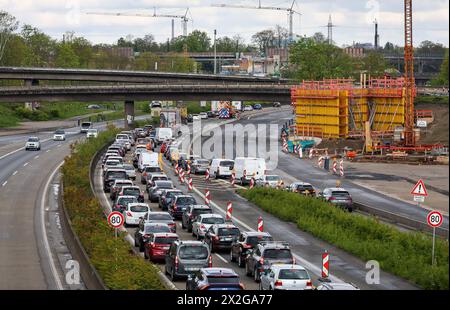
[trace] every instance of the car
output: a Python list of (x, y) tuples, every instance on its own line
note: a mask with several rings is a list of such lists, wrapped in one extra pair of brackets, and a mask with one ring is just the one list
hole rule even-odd
[(124, 224), (126, 227), (132, 225), (138, 225), (140, 221), (140, 218), (150, 211), (148, 204), (138, 202), (138, 203), (128, 203), (124, 212)]
[(112, 211), (114, 212), (115, 211), (121, 212), (125, 211), (128, 204), (131, 203), (136, 203), (138, 202), (136, 197), (134, 196), (118, 196), (116, 200), (112, 207)]
[(175, 189), (165, 189), (167, 190), (162, 190), (158, 203), (158, 207), (163, 210), (168, 210), (168, 206), (170, 205), (172, 199), (174, 199), (174, 197), (180, 195), (184, 195), (184, 194), (181, 190)]
[(240, 229), (231, 223), (225, 223), (223, 224), (215, 224), (210, 227), (207, 231), (204, 238), (204, 242), (209, 245), (211, 253), (215, 252), (219, 250), (230, 250), (232, 245), (233, 241), (237, 240), (240, 233)]
[(122, 180), (127, 179), (127, 175), (126, 171), (122, 168), (122, 169), (115, 168), (111, 168), (106, 171), (103, 178), (103, 190), (106, 192), (110, 192), (111, 186), (114, 184), (115, 180), (122, 179)]
[(116, 179), (111, 187), (110, 194), (110, 199), (114, 201), (119, 195), (118, 195), (121, 190), (123, 186), (132, 186), (134, 185), (132, 181), (127, 179)]
[(159, 145), (163, 143), (164, 141), (172, 139), (173, 137), (172, 129), (170, 128), (156, 128), (155, 137), (156, 144)]
[(212, 118), (216, 117), (216, 115), (213, 111), (209, 111), (205, 112), (207, 113), (207, 115), (208, 118)]
[(193, 114), (192, 117), (193, 121), (195, 120), (199, 120), (202, 118), (198, 115), (200, 114)]
[(183, 213), (188, 206), (197, 204), (197, 203), (194, 197), (190, 195), (178, 195), (174, 197), (174, 198), (171, 202), (168, 207), (168, 211), (172, 216), (173, 217), (177, 219), (181, 219)]
[(203, 238), (210, 227), (215, 224), (224, 224), (225, 220), (221, 215), (217, 214), (201, 214), (197, 216), (195, 220), (192, 224), (192, 235), (198, 239), (199, 240)]
[(127, 134), (120, 133), (116, 135), (116, 137), (115, 141), (119, 143), (123, 143), (128, 151), (131, 150), (131, 139), (129, 135)]
[(134, 196), (137, 198), (138, 202), (144, 202), (144, 194), (140, 189), (138, 186), (132, 185), (134, 186), (123, 186), (119, 192), (118, 195), (120, 196), (125, 195)]
[(150, 105), (150, 108), (161, 108), (162, 106), (162, 102), (160, 101), (152, 101)]
[(304, 267), (299, 265), (281, 264), (272, 264), (261, 276), (261, 280), (259, 286), (260, 290), (312, 290), (312, 282), (311, 277), (308, 272)]
[(103, 173), (105, 173), (108, 169), (115, 168), (123, 168), (123, 166), (121, 162), (117, 159), (108, 159), (103, 166)]
[(340, 283), (334, 282), (333, 282), (327, 278), (328, 279), (325, 279), (319, 278), (315, 290), (360, 290), (357, 286), (352, 283), (338, 282)]
[(228, 177), (232, 174), (234, 166), (234, 160), (228, 159), (222, 159), (214, 158), (216, 159), (212, 159), (211, 164), (209, 168), (209, 172), (210, 176), (215, 178), (217, 179), (223, 177)]
[(277, 175), (264, 175), (258, 179), (256, 179), (256, 186), (265, 187), (278, 188), (282, 187), (284, 183), (281, 177)]
[(174, 281), (181, 276), (187, 276), (201, 269), (201, 268), (212, 267), (212, 256), (207, 245), (200, 241), (190, 241), (178, 240), (172, 243), (166, 256), (165, 257), (165, 273), (169, 275), (172, 281)]
[(255, 180), (266, 174), (266, 164), (264, 158), (242, 157), (236, 157), (234, 161), (234, 165), (235, 177), (238, 182), (242, 185), (248, 184), (253, 177)]
[(303, 195), (308, 195), (315, 196), (316, 194), (316, 192), (314, 188), (310, 183), (302, 182), (294, 182), (287, 187), (287, 190), (292, 192), (299, 193)]
[(253, 107), (254, 110), (261, 110), (262, 109), (262, 105), (260, 104), (254, 104)]
[(140, 252), (144, 252), (145, 247), (145, 243), (148, 242), (148, 241), (152, 234), (157, 233), (172, 233), (170, 228), (167, 224), (163, 223), (147, 223), (140, 221), (138, 227), (135, 231), (134, 238), (134, 243), (135, 247), (138, 247)]
[(150, 202), (154, 202), (159, 201), (159, 198), (163, 189), (173, 189), (174, 187), (172, 181), (158, 180), (154, 182), (154, 186), (150, 188), (149, 187), (148, 198)]
[(167, 224), (171, 231), (171, 232), (176, 233), (176, 224), (174, 220), (171, 215), (167, 212), (149, 212), (143, 216), (141, 220), (142, 222), (149, 223), (160, 223)]
[(92, 128), (90, 129), (88, 129), (86, 133), (86, 137), (89, 138), (97, 138), (98, 136), (98, 129)]
[(25, 145), (25, 150), (38, 150), (38, 152), (41, 148), (41, 145), (40, 140), (38, 137), (29, 137)]
[(330, 202), (332, 204), (345, 209), (352, 213), (353, 209), (353, 201), (351, 196), (349, 192), (343, 188), (325, 188), (323, 191), (318, 193), (318, 196), (326, 201)]
[(272, 106), (273, 104), (273, 107), (281, 107), (281, 103), (279, 102), (273, 102)]
[(205, 174), (209, 167), (209, 160), (205, 159), (194, 159), (191, 163), (191, 172), (194, 174)]
[(244, 107), (244, 111), (253, 111), (253, 106), (249, 105), (245, 105)]
[(150, 178), (153, 173), (159, 174), (162, 174), (162, 169), (158, 166), (145, 166), (141, 173), (141, 183), (143, 184), (147, 184), (148, 182), (149, 176)]
[(254, 247), (250, 252), (246, 259), (245, 265), (246, 275), (254, 277), (255, 282), (259, 282), (261, 274), (265, 272), (265, 270), (270, 268), (273, 263), (281, 264), (295, 264), (295, 260), (291, 251), (289, 244), (287, 242), (273, 241), (268, 242), (261, 242)]
[(92, 122), (91, 122), (85, 121), (87, 122), (82, 122), (80, 126), (80, 133), (87, 133), (88, 129), (92, 128), (93, 125)]
[(66, 139), (65, 131), (63, 129), (59, 129), (55, 131), (53, 136), (53, 140), (56, 141), (65, 141)]
[(156, 181), (166, 181), (170, 182), (167, 176), (168, 175), (166, 175), (162, 173), (152, 173), (147, 176), (146, 191), (149, 192), (150, 188), (151, 188), (156, 185), (155, 184)]
[(239, 275), (230, 268), (224, 268), (213, 267), (209, 268), (203, 268), (193, 274), (189, 274), (186, 283), (186, 290), (244, 290), (244, 285), (241, 283)]
[(178, 240), (179, 240), (179, 236), (174, 233), (152, 233), (151, 235), (144, 244), (144, 257), (149, 259), (154, 262), (164, 261), (171, 244)]
[(261, 232), (249, 231), (240, 233), (239, 238), (233, 241), (230, 252), (230, 261), (233, 262), (237, 261), (239, 267), (245, 267), (245, 260), (250, 251), (258, 244), (265, 241), (273, 241), (272, 236), (267, 232)]
[(108, 148), (107, 153), (112, 151), (116, 151), (119, 152), (120, 156), (122, 156), (122, 158), (125, 154), (125, 150), (122, 148), (123, 147), (117, 144), (113, 144), (115, 145), (112, 145)]
[(183, 212), (181, 221), (182, 223), (182, 227), (183, 229), (187, 229), (188, 232), (192, 232), (192, 224), (198, 215), (203, 214), (211, 214), (213, 213), (211, 207), (207, 205), (191, 205), (186, 208), (187, 209)]
[(126, 171), (128, 178), (132, 180), (136, 180), (136, 172), (134, 166), (131, 164), (124, 164), (123, 167)]
[(208, 114), (205, 112), (200, 112), (199, 115), (200, 118), (203, 119), (208, 119)]
[(101, 109), (101, 107), (100, 106), (95, 104), (90, 104), (92, 105), (88, 105), (87, 108), (88, 109)]

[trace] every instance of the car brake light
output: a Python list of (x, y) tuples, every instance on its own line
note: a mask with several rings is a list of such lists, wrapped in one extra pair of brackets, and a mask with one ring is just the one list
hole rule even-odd
[(177, 205), (175, 203), (173, 206), (174, 211), (175, 210), (177, 210)]
[(328, 199), (331, 200), (336, 200), (336, 197), (332, 196)]
[(259, 263), (262, 265), (264, 265), (264, 258), (260, 258)]
[(212, 267), (212, 256), (211, 255), (209, 256), (208, 265), (210, 267)]
[(147, 176), (147, 172), (144, 172), (143, 175), (144, 177)]
[(312, 287), (312, 282), (311, 281), (307, 281), (306, 284), (307, 287)]
[(296, 264), (296, 260), (294, 257), (292, 259), (293, 261), (294, 266)]
[(178, 256), (176, 256), (175, 259), (175, 269), (178, 269), (179, 261)]
[(150, 245), (151, 247), (155, 247), (155, 243), (153, 242), (151, 242)]
[(282, 286), (282, 284), (283, 286), (282, 281), (276, 280), (278, 281), (275, 281), (274, 285), (277, 286)]
[(243, 247), (247, 249), (252, 248), (252, 245), (247, 244), (243, 244)]
[(214, 236), (213, 238), (215, 241), (219, 240), (219, 237), (218, 236)]
[(202, 225), (200, 225), (200, 229), (205, 229), (205, 227), (202, 223)]
[(173, 223), (169, 223), (168, 226), (175, 226), (177, 224)]
[(145, 234), (144, 233), (143, 238), (148, 238), (151, 236), (149, 234)]
[(132, 217), (132, 214), (129, 212), (127, 212), (126, 215), (130, 217)]

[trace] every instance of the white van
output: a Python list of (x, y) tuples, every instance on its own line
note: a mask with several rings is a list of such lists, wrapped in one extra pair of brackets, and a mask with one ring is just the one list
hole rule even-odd
[(155, 152), (144, 152), (140, 154), (138, 162), (138, 168), (139, 172), (142, 172), (146, 166), (151, 167), (159, 167), (159, 154)]
[(125, 145), (127, 149), (127, 150), (131, 150), (131, 144), (132, 146), (131, 140), (128, 134), (126, 134), (120, 133), (116, 135), (116, 142), (123, 142)]
[[(253, 175), (257, 179), (261, 178), (265, 174), (266, 170), (266, 164), (264, 159), (262, 158), (238, 157), (234, 159), (235, 161), (234, 167), (236, 180), (240, 182), (242, 186), (243, 185), (249, 183)], [(245, 177), (243, 176), (245, 171)]]
[(209, 168), (209, 172), (210, 176), (215, 178), (226, 177), (231, 176), (233, 170), (234, 162), (233, 160), (229, 159), (213, 159)]
[(155, 137), (156, 143), (159, 144), (163, 143), (165, 140), (169, 140), (173, 138), (172, 129), (170, 128), (156, 128), (156, 132)]

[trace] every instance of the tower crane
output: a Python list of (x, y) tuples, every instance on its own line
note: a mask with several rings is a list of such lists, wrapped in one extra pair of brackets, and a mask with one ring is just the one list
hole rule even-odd
[(405, 41), (404, 52), (405, 74), (404, 73), (406, 97), (405, 98), (405, 138), (404, 143), (408, 146), (415, 146), (415, 136), (413, 131), (414, 125), (414, 105), (415, 89), (414, 66), (413, 30), (412, 11), (412, 0), (404, 0), (404, 21)]
[(231, 8), (257, 9), (266, 10), (287, 11), (289, 16), (289, 41), (292, 42), (293, 40), (293, 18), (294, 14), (302, 15), (301, 14), (301, 13), (294, 10), (293, 8), (296, 3), (296, 0), (294, 0), (289, 8), (282, 7), (262, 6), (261, 4), (261, 0), (259, 0), (258, 5), (257, 7), (242, 5), (235, 5), (219, 4), (215, 4), (211, 5), (214, 7)]

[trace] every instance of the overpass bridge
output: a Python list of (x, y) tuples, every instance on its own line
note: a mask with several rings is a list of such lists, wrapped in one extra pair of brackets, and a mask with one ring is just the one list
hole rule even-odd
[(210, 83), (214, 84), (221, 83), (246, 83), (271, 84), (275, 83), (282, 84), (288, 84), (290, 81), (286, 79), (277, 79), (262, 77), (246, 76), (202, 74), (143, 71), (108, 70), (88, 69), (39, 68), (14, 67), (0, 67), (0, 80), (24, 80), (28, 86), (39, 84), (39, 80), (62, 81), (102, 82), (117, 83), (154, 83), (158, 84), (167, 83)]

